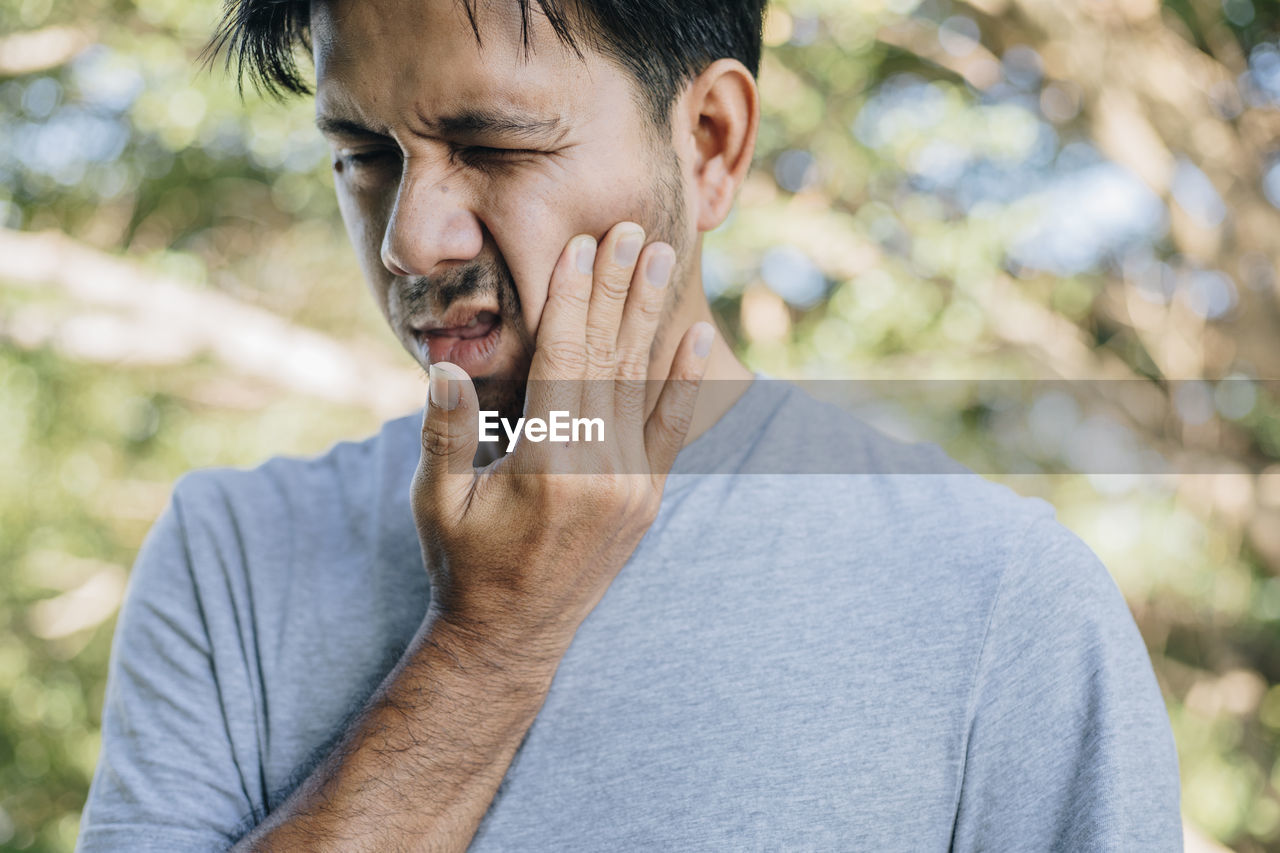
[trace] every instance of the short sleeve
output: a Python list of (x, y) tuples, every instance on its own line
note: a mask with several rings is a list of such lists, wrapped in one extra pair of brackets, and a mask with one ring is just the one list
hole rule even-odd
[(1124, 599), (1103, 565), (1082, 541), (1051, 518), (1034, 522), (1005, 572), (992, 609), (975, 681), (964, 770), (952, 849), (956, 851), (1027, 850), (1050, 851), (1182, 851), (1178, 765), (1170, 723), (1145, 647)]
[(136, 559), (114, 637), (104, 706), (101, 754), (82, 819), (78, 851), (211, 851), (231, 848), (252, 808), (231, 745), (200, 594), (184, 525), (181, 479), (168, 505), (148, 534)]

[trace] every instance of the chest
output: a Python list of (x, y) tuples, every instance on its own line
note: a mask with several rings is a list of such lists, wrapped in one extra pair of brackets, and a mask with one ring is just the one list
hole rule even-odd
[(762, 578), (726, 575), (723, 562), (705, 566), (688, 559), (677, 566), (645, 565), (644, 575), (615, 585), (581, 630), (561, 665), (547, 701), (514, 760), (472, 850), (784, 850), (893, 849), (910, 836), (912, 849), (947, 849), (961, 764), (964, 677), (939, 681), (922, 661), (911, 661), (901, 637), (883, 629), (883, 611), (862, 612), (855, 588), (839, 594), (811, 586), (806, 596), (772, 596)]
[[(761, 536), (768, 519), (752, 522), (756, 534), (701, 536), (661, 528), (645, 540), (579, 631), (472, 845), (472, 850), (770, 850), (899, 849), (908, 837), (911, 849), (947, 849), (963, 758), (964, 713), (979, 636), (936, 630), (938, 608), (952, 593), (911, 582), (883, 550), (853, 549), (848, 535), (810, 535), (803, 548), (788, 546), (789, 535)], [(344, 612), (364, 611), (359, 631), (337, 637), (331, 628), (306, 639), (308, 621), (290, 638), (326, 655), (325, 666), (336, 675), (323, 695), (272, 697), (270, 773), (283, 779), (387, 670), (418, 619), (394, 596), (379, 604), (377, 589), (396, 589), (394, 578), (343, 601)], [(316, 682), (276, 676), (263, 679), (276, 692)], [(315, 731), (301, 733), (288, 710), (306, 707)], [(981, 626), (981, 619), (954, 619), (950, 623)]]

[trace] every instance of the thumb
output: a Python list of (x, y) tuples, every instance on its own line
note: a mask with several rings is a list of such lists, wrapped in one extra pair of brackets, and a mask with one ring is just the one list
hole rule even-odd
[(452, 363), (440, 362), (429, 365), (429, 399), (424, 409), (421, 458), (414, 485), (414, 515), (424, 514), (435, 519), (456, 519), (461, 515), (474, 482), (473, 462), (478, 444), (478, 398), (472, 381), (465, 371)]

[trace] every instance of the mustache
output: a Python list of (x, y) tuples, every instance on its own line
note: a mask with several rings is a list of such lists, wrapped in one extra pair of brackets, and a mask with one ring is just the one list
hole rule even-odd
[(520, 317), (521, 303), (519, 293), (510, 270), (500, 256), (480, 260), (435, 276), (417, 276), (409, 280), (402, 291), (400, 301), (409, 315), (423, 308), (431, 308), (442, 313), (456, 301), (470, 297), (493, 294), (497, 296), (500, 313), (507, 317)]

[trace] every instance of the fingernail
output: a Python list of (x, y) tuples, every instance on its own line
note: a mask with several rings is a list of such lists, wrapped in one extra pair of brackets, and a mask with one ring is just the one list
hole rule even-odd
[(435, 364), (430, 364), (428, 368), (429, 378), (429, 395), (431, 404), (447, 411), (453, 411), (458, 405), (460, 390), (458, 386), (449, 382), (451, 378), (445, 369)]
[(650, 284), (660, 288), (665, 286), (668, 282), (674, 260), (674, 255), (670, 250), (653, 252), (649, 259), (646, 271), (646, 277)]
[(694, 342), (694, 354), (700, 358), (705, 358), (709, 356), (715, 335), (715, 329), (710, 323), (704, 322), (699, 322)]
[(588, 275), (592, 273), (597, 248), (595, 240), (589, 237), (579, 237), (575, 251), (577, 268), (580, 273)]
[(614, 262), (621, 266), (629, 266), (635, 263), (643, 243), (643, 231), (633, 228), (621, 237), (615, 245), (614, 252)]

